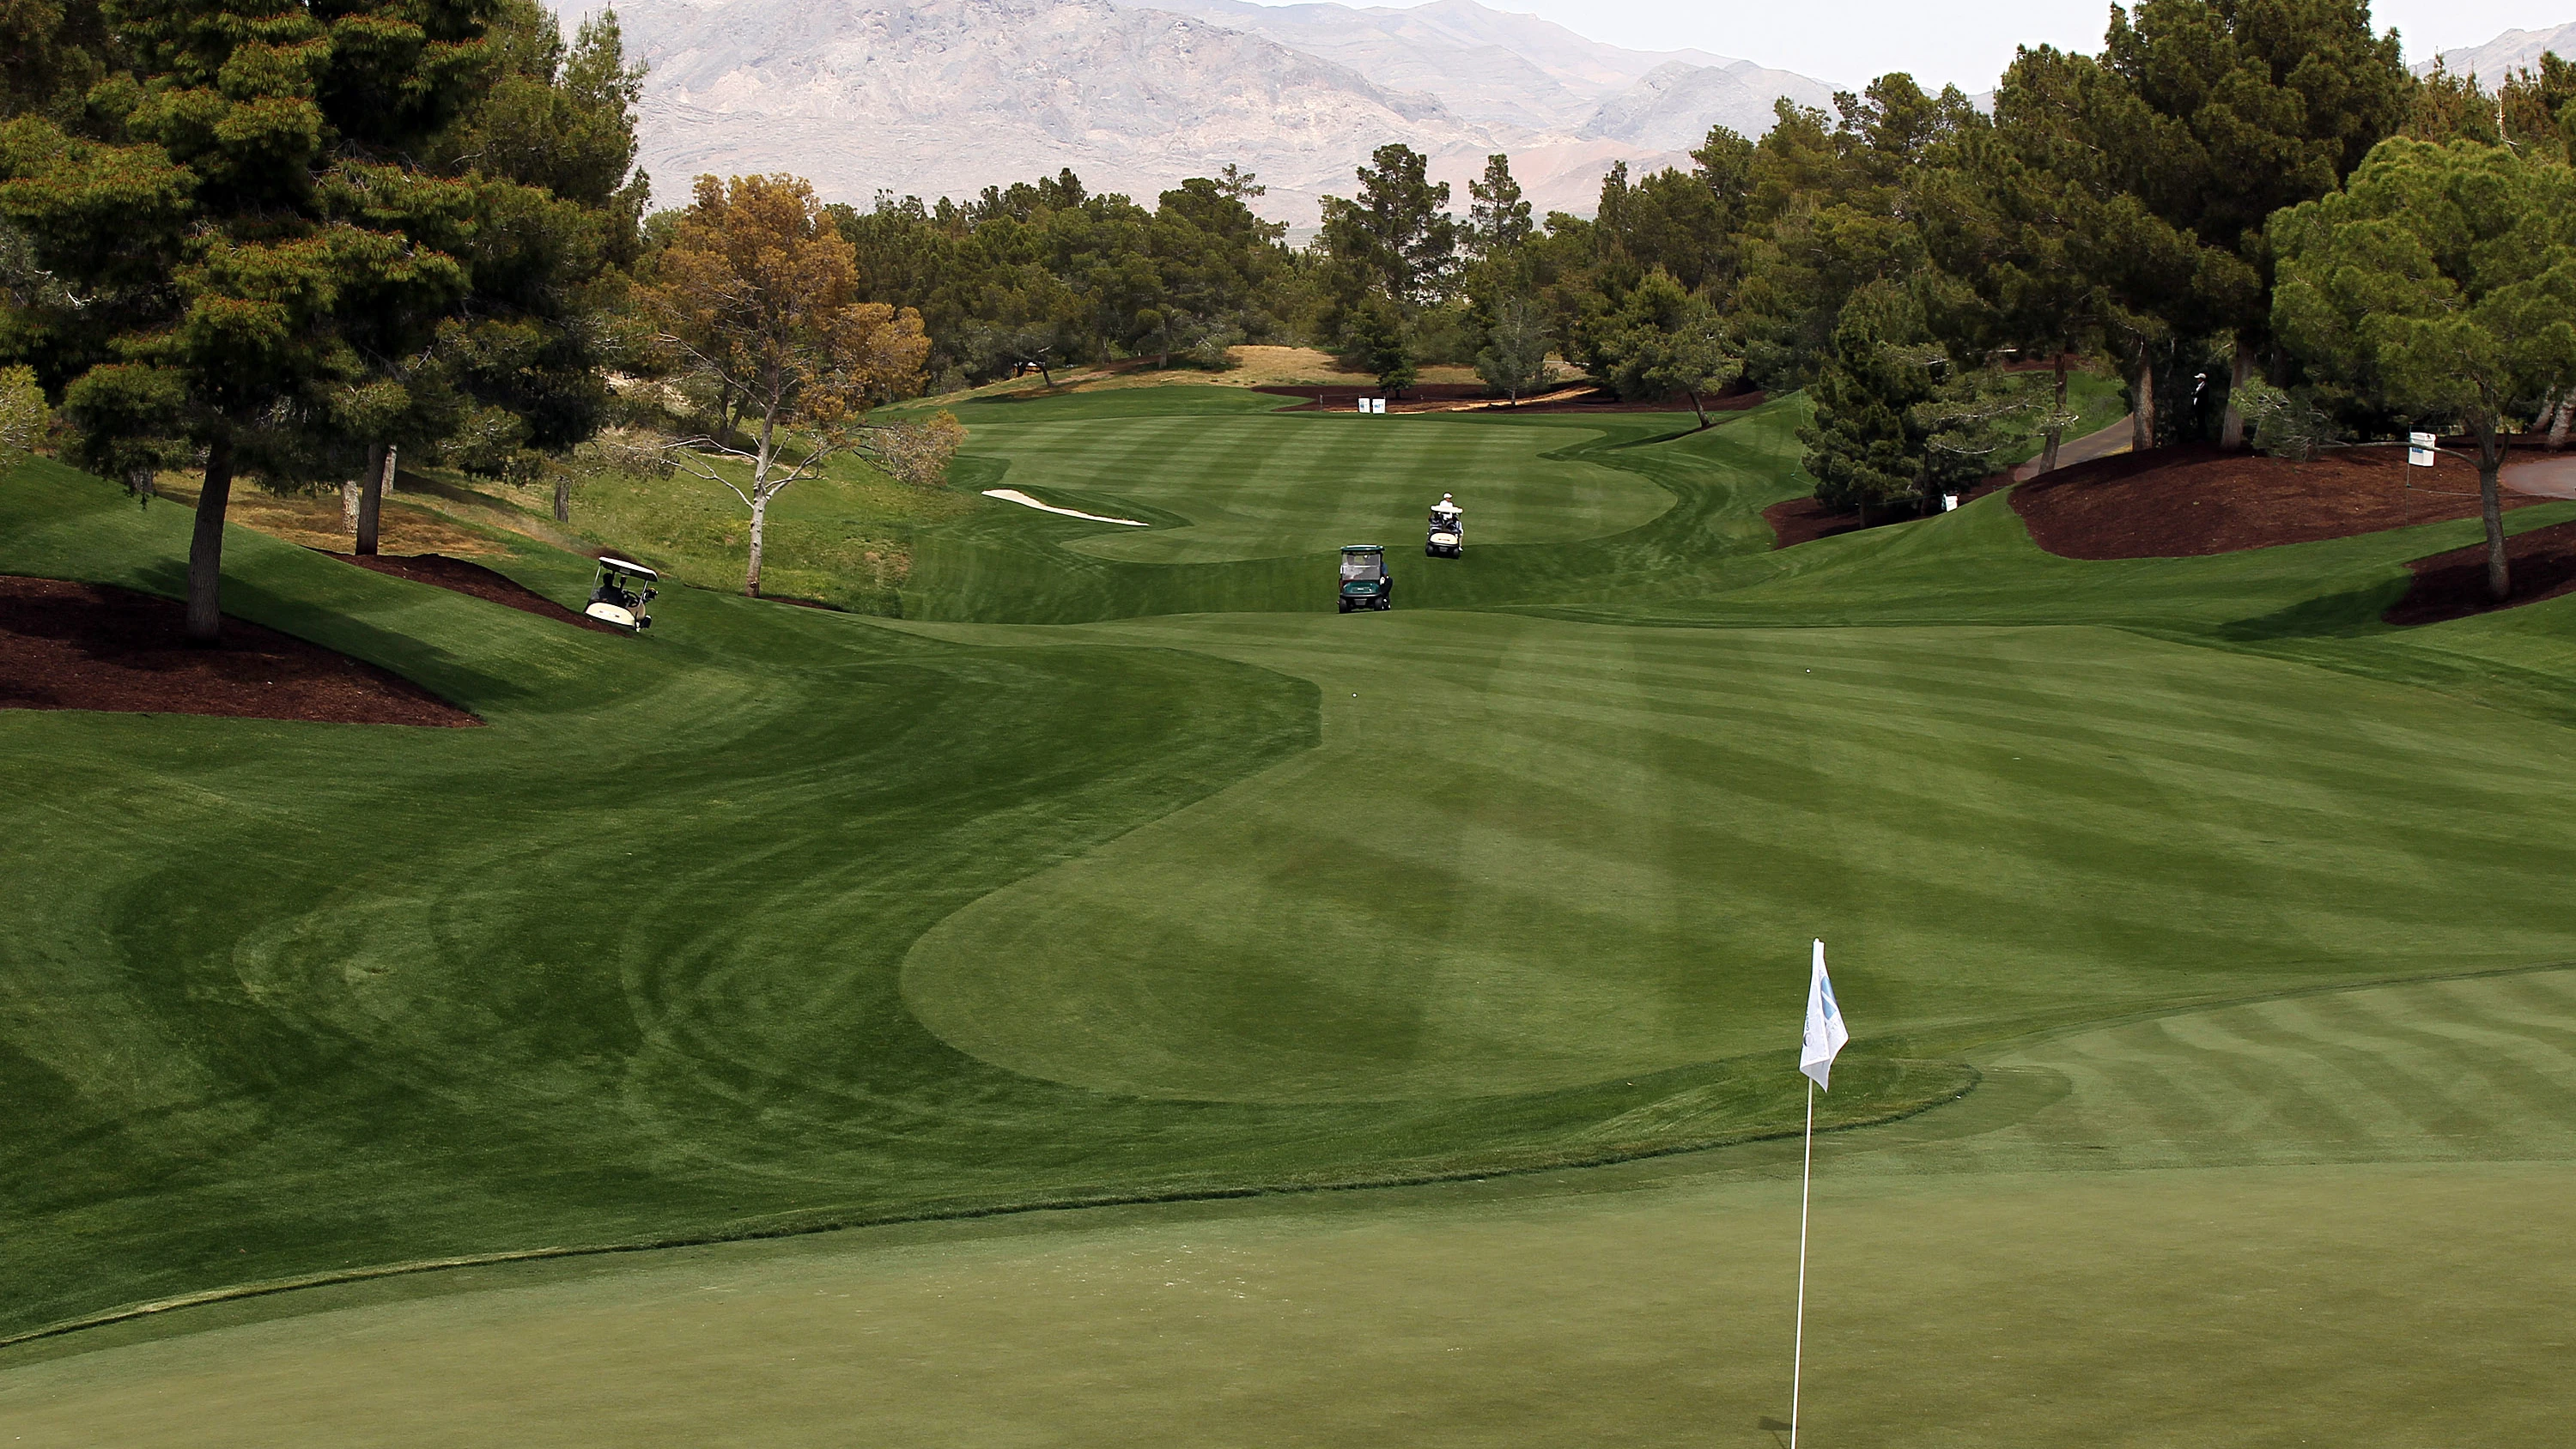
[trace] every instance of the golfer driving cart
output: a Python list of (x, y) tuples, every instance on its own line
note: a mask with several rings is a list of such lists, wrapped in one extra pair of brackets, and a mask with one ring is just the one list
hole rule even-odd
[(1338, 608), (1343, 614), (1359, 608), (1391, 609), (1392, 580), (1386, 566), (1384, 545), (1346, 545), (1341, 551)]
[(646, 606), (657, 594), (658, 574), (645, 566), (605, 555), (597, 560), (596, 582), (584, 611), (586, 616), (635, 633), (651, 626)]
[(1458, 558), (1463, 556), (1463, 512), (1448, 493), (1444, 493), (1440, 501), (1430, 509), (1425, 549), (1426, 556)]

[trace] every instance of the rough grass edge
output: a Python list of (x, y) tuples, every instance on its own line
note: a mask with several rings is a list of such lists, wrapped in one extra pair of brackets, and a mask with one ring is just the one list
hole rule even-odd
[[(852, 1217), (800, 1215), (790, 1221), (754, 1222), (700, 1234), (601, 1244), (544, 1247), (399, 1262), (253, 1282), (116, 1307), (0, 1337), (0, 1350), (189, 1309), (322, 1287), (513, 1263), (662, 1251), (914, 1224), (1108, 1208), (1425, 1186), (1609, 1166), (1801, 1136), (1802, 1128), (1782, 1126), (1675, 1142), (1639, 1142), (1590, 1151), (1501, 1153), (1481, 1164), (1421, 1167), (1343, 1178), (1286, 1178), (1271, 1183), (1073, 1195)], [(1929, 1094), (1868, 1116), (1816, 1126), (1818, 1133), (1841, 1132), (1899, 1122), (1965, 1098), (1984, 1082), (1983, 1074), (1964, 1060), (1899, 1060), (1895, 1065), (1936, 1070), (1947, 1082)]]

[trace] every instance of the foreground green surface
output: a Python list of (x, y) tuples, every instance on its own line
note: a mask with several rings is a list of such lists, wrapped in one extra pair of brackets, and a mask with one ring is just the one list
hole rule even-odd
[[(722, 1237), (1007, 1206), (1488, 1173), (1793, 1131), (1804, 939), (1826, 936), (1859, 1038), (1837, 1071), (1828, 1123), (1948, 1106), (1843, 1136), (1822, 1219), (1842, 1225), (1853, 1296), (1819, 1311), (1846, 1436), (1912, 1442), (2420, 1442), (2436, 1423), (2513, 1444), (2571, 1405), (2546, 1372), (2564, 1341), (2500, 1330), (2474, 1359), (2445, 1336), (2570, 1273), (2544, 1224), (2575, 1158), (2574, 875), (2576, 600), (2409, 632), (2377, 624), (2413, 558), (2470, 541), (2474, 522), (2208, 559), (2085, 565), (2040, 554), (2000, 498), (1930, 521), (1773, 553), (1758, 510), (1796, 492), (1794, 402), (1692, 434), (1676, 420), (1272, 417), (1174, 388), (1043, 402), (977, 434), (955, 521), (922, 530), (899, 625), (674, 589), (647, 639), (605, 638), (239, 536), (229, 606), (404, 672), (483, 715), (482, 729), (430, 731), (67, 713), (0, 713), (12, 871), (0, 890), (0, 1093), (22, 1126), (0, 1141), (1, 1335), (150, 1299), (433, 1257)], [(127, 1440), (418, 1442), (443, 1385), (485, 1375), (496, 1439), (570, 1441), (577, 1419), (509, 1411), (568, 1393), (637, 1441), (816, 1443), (860, 1418), (888, 1443), (1769, 1438), (1784, 1280), (1782, 1149), (1757, 1143), (1646, 1165), (1456, 1186), (901, 1229), (302, 1292), (0, 1349), (0, 1413), (52, 1432), (110, 1413)], [(175, 590), (187, 518), (53, 468), (0, 479), (0, 569)], [(1526, 537), (1401, 566), (1397, 613), (1330, 615), (1330, 543), (1380, 509), (1396, 543), (1430, 497), (1404, 480), (1446, 458), (1477, 458)], [(1156, 522), (1140, 533), (971, 498), (986, 485)], [(1278, 1296), (1153, 1269), (1216, 1242)], [(531, 547), (501, 566), (569, 599), (579, 561)], [(196, 1415), (215, 1363), (243, 1369), (235, 1422)], [(2244, 1287), (2247, 1252), (2271, 1253), (2275, 1297)], [(398, 1340), (412, 1371), (368, 1380)]]
[[(165, 1324), (116, 1329), (0, 1376), (0, 1417), (30, 1444), (848, 1444), (953, 1444), (1773, 1444), (1786, 1404), (1797, 1201), (1795, 1143), (1655, 1163), (1429, 1190), (1039, 1216), (364, 1285), (213, 1310), (188, 1334)], [(2550, 1308), (2576, 1287), (2562, 1238), (2576, 1075), (2576, 971), (2279, 998), (2065, 1035), (1989, 1056), (1987, 1089), (1942, 1113), (1821, 1142), (1803, 1430), (1832, 1442), (1998, 1445), (2555, 1445), (2570, 1407), (2567, 1324)]]

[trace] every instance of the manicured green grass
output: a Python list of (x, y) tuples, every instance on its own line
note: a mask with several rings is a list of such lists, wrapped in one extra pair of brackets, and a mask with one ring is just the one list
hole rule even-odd
[(1089, 534), (1070, 546), (1098, 558), (1156, 564), (1203, 563), (1331, 552), (1347, 542), (1379, 542), (1400, 554), (1420, 554), (1423, 513), (1446, 491), (1460, 495), (1476, 545), (1567, 541), (1628, 531), (1667, 509), (1672, 497), (1638, 474), (1548, 455), (1565, 442), (1562, 430), (1491, 423), (1464, 427), (1424, 417), (1323, 414), (1242, 419), (1218, 431), (1190, 414), (1127, 420), (1073, 419), (1049, 423), (979, 425), (973, 437), (976, 454), (1010, 464), (1003, 483), (1091, 512), (1132, 505), (1187, 519), (1187, 526)]
[(1942, 1052), (1998, 1023), (2358, 973), (2576, 958), (2576, 924), (2554, 883), (2576, 875), (2576, 819), (2522, 809), (2527, 783), (2564, 770), (2566, 735), (2406, 689), (2100, 629), (1673, 630), (1402, 611), (1370, 620), (1242, 615), (1027, 632), (1028, 639), (1128, 642), (1254, 662), (1313, 683), (1322, 697), (1323, 747), (947, 917), (907, 957), (905, 1002), (931, 1029), (989, 1061), (1103, 1090), (1221, 1098), (1445, 1096), (1556, 1085), (1761, 1050), (1796, 1013), (1795, 949), (1813, 934), (1836, 943), (1850, 999), (1873, 1002), (1876, 1033)]
[[(861, 612), (892, 613), (908, 570), (911, 539), (918, 529), (963, 516), (976, 505), (956, 492), (906, 486), (857, 459), (846, 457), (829, 461), (821, 475), (791, 485), (773, 499), (765, 524), (763, 591), (770, 595), (814, 600)], [(576, 524), (587, 534), (637, 554), (677, 579), (703, 587), (738, 591), (742, 585), (748, 549), (749, 511), (731, 491), (682, 473), (663, 479), (640, 473), (604, 470), (585, 480), (574, 508)], [(748, 470), (727, 464), (723, 470), (747, 487)]]
[[(482, 713), (486, 729), (431, 731), (31, 712), (0, 713), (12, 871), (0, 884), (0, 1096), (25, 1127), (0, 1140), (0, 1335), (138, 1300), (423, 1258), (749, 1234), (1014, 1205), (1484, 1173), (1794, 1130), (1802, 1102), (1791, 1064), (1807, 936), (1826, 937), (1857, 1037), (1822, 1105), (1827, 1125), (1967, 1098), (1824, 1140), (1819, 1222), (1839, 1279), (1817, 1302), (1816, 1431), (1875, 1443), (2423, 1442), (2533, 1443), (2572, 1406), (2528, 1306), (2570, 1286), (2548, 1216), (2576, 1150), (2569, 985), (2575, 873), (2576, 599), (2408, 632), (2377, 623), (2410, 558), (2468, 541), (2471, 523), (2210, 559), (2086, 564), (2041, 554), (2004, 502), (1774, 553), (1759, 509), (1799, 492), (1793, 399), (1694, 434), (1673, 418), (1269, 417), (1223, 389), (1140, 389), (980, 409), (957, 495), (1003, 485), (1156, 522), (1133, 533), (988, 501), (919, 533), (899, 624), (672, 589), (646, 638), (605, 638), (239, 536), (227, 598), (237, 612), (390, 665)], [(496, 1436), (548, 1443), (611, 1422), (690, 1442), (1171, 1442), (1767, 1441), (1780, 1390), (1794, 1159), (1760, 1142), (1671, 1162), (1451, 1187), (902, 1230), (298, 1293), (0, 1350), (0, 1422), (324, 1443), (429, 1417), (442, 1383), (483, 1382)], [(176, 589), (187, 516), (45, 465), (0, 478), (0, 569)], [(1487, 458), (1527, 540), (1474, 542), (1464, 561), (1401, 560), (1396, 613), (1332, 616), (1329, 545), (1382, 509), (1391, 545), (1444, 483), (1404, 480), (1447, 457)], [(500, 566), (570, 600), (583, 563), (531, 545)], [(220, 1363), (244, 1428), (202, 1412)]]
[[(1786, 1411), (1797, 1224), (1795, 1141), (1708, 1156), (1429, 1190), (1047, 1215), (359, 1285), (208, 1310), (194, 1334), (141, 1324), (29, 1353), (0, 1382), (0, 1412), (31, 1446), (382, 1442), (845, 1444), (856, 1424), (873, 1444), (1534, 1443), (1771, 1445)], [(2287, 997), (2076, 1032), (1984, 1056), (1988, 1085), (1954, 1109), (1820, 1140), (1802, 1430), (1835, 1443), (2555, 1445), (2570, 1403), (2559, 1300), (2576, 1288), (2576, 1264), (2560, 1240), (2576, 1071), (2576, 974), (2562, 971)]]
[[(1776, 1128), (1793, 1096), (1764, 1063), (1709, 1060), (1654, 1076), (1433, 1101), (1177, 1104), (1038, 1081), (959, 1053), (901, 1007), (900, 962), (924, 931), (965, 904), (1313, 748), (1316, 687), (1279, 672), (1184, 650), (963, 645), (709, 591), (666, 592), (651, 636), (607, 638), (237, 534), (227, 597), (236, 612), (397, 667), (484, 715), (486, 729), (435, 731), (14, 711), (0, 717), (16, 838), (0, 964), (11, 1004), (0, 1089), (30, 1126), (7, 1139), (0, 1202), (12, 1251), (0, 1333), (146, 1298), (416, 1257), (743, 1232), (1036, 1201), (1386, 1178), (1565, 1159)], [(176, 589), (187, 515), (134, 509), (109, 485), (34, 466), (0, 490), (6, 569)], [(1951, 1091), (1958, 1074), (1880, 1058), (1859, 1069), (1850, 1115)], [(532, 552), (510, 568), (561, 598), (578, 598), (580, 560)]]

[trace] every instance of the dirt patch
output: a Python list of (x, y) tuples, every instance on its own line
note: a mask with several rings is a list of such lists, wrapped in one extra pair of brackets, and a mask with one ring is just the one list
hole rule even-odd
[[(2356, 448), (2302, 463), (2193, 445), (2114, 455), (2061, 468), (2014, 490), (2010, 500), (2040, 546), (2060, 556), (2091, 560), (2196, 556), (2331, 539), (2479, 515), (2476, 469), (2447, 455), (2432, 469), (2408, 468), (2403, 448)], [(2505, 493), (2508, 508), (2542, 501)]]
[(2389, 624), (2407, 626), (2440, 622), (2528, 604), (2576, 592), (2576, 520), (2529, 530), (2506, 540), (2511, 597), (2501, 603), (2490, 602), (2486, 593), (2486, 546), (2483, 542), (2408, 562), (2414, 576), (2408, 593), (2382, 616)]
[(377, 573), (444, 588), (596, 632), (619, 634), (626, 632), (565, 607), (488, 568), (462, 560), (435, 554), (408, 556), (381, 555), (363, 556), (335, 553), (331, 556)]
[[(226, 521), (304, 547), (326, 552), (349, 548), (352, 535), (344, 523), (339, 493), (278, 494), (244, 483), (237, 483), (229, 496)], [(380, 515), (379, 546), (403, 553), (474, 554), (500, 552), (500, 545), (445, 519), (432, 510), (403, 501), (399, 494), (385, 498)], [(185, 474), (163, 474), (155, 487), (162, 500), (193, 510), (199, 493), (200, 479)]]
[(226, 619), (221, 648), (191, 648), (182, 643), (185, 609), (173, 601), (102, 585), (0, 575), (0, 707), (184, 714), (323, 722), (458, 727), (483, 723), (399, 676), (321, 646), (239, 620)]

